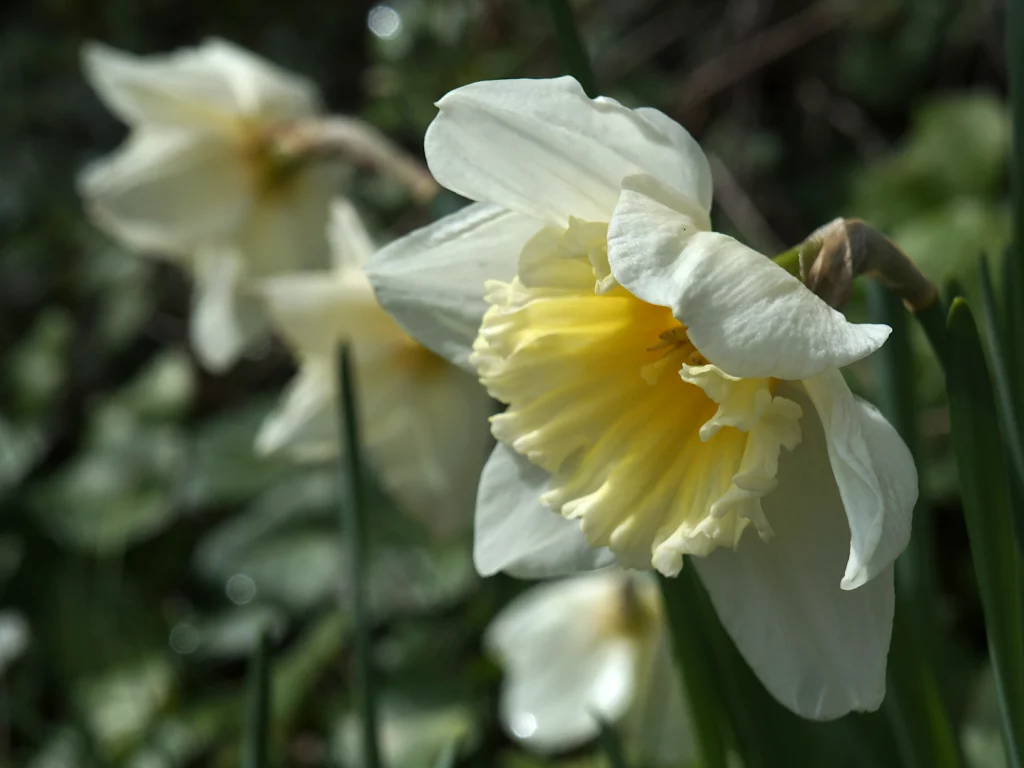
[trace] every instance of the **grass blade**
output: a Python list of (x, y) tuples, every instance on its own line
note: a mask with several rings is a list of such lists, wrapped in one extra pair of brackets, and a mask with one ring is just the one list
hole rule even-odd
[(260, 637), (250, 668), (246, 706), (246, 722), (243, 740), (242, 768), (267, 768), (269, 763), (270, 718), (272, 691), (270, 667), (270, 645), (268, 633), (264, 631)]
[(692, 566), (685, 567), (676, 578), (658, 577), (676, 659), (688, 699), (690, 717), (696, 740), (697, 763), (703, 768), (725, 768), (727, 764), (727, 736), (728, 715), (722, 687), (716, 679), (712, 664), (714, 653), (703, 630), (700, 586)]
[[(980, 261), (982, 311), (989, 333), (989, 349), (996, 392), (1001, 412), (1005, 443), (1018, 487), (1024, 489), (1024, 445), (1019, 425), (1019, 417), (1006, 349), (1003, 326), (1000, 321), (997, 303), (987, 260), (983, 257)], [(1024, 510), (1016, 510), (1016, 527), (1022, 554), (1024, 551), (1024, 520), (1020, 518)]]
[(571, 8), (567, 0), (546, 0), (551, 15), (563, 64), (570, 74), (575, 77), (587, 94), (592, 98), (598, 95), (595, 78), (589, 57), (584, 46)]
[(975, 322), (967, 303), (957, 298), (951, 309), (948, 324), (949, 360), (947, 382), (953, 441), (958, 466), (964, 510), (971, 552), (983, 607), (989, 651), (997, 683), (1009, 766), (1022, 768), (1024, 744), (1024, 604), (1020, 596), (1021, 566), (1014, 538), (1010, 483), (990, 377)]
[[(931, 522), (920, 501), (914, 517), (913, 534), (906, 550), (896, 562), (896, 613), (887, 671), (888, 687), (883, 709), (896, 734), (904, 764), (908, 766), (957, 768), (963, 764), (959, 742), (940, 681), (937, 640), (945, 635), (939, 624), (936, 604), (937, 582), (934, 563)], [(878, 353), (880, 407), (914, 454), (918, 455), (913, 359), (910, 342), (908, 317), (900, 298), (876, 281), (868, 284), (868, 296), (873, 320), (891, 326), (892, 334)]]
[(358, 413), (353, 372), (352, 354), (349, 346), (343, 346), (339, 353), (338, 389), (340, 404), (341, 466), (341, 524), (347, 551), (353, 597), (355, 676), (355, 699), (359, 707), (362, 730), (362, 763), (365, 768), (381, 768), (377, 724), (378, 720), (373, 675), (371, 626), (367, 596), (366, 565), (368, 546), (363, 513), (365, 506), (365, 494), (361, 456)]
[[(1020, 259), (1024, 258), (1024, 0), (1007, 0), (1006, 46), (1012, 126), (1012, 146), (1010, 168), (1011, 187), (1013, 196), (1013, 251), (1008, 256), (1017, 262), (1014, 272), (1015, 284), (1011, 287), (1017, 296), (1024, 296), (1024, 271), (1021, 267)], [(1018, 361), (1024, 351), (1018, 347), (1015, 351)]]

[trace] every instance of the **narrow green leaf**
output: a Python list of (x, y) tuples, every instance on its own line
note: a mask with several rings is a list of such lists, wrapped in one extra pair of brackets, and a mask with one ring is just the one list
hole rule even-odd
[(714, 653), (703, 631), (700, 585), (696, 581), (692, 566), (688, 566), (675, 578), (658, 577), (677, 662), (689, 703), (689, 711), (696, 740), (696, 751), (700, 768), (725, 768), (727, 764), (728, 713), (722, 687), (716, 679), (713, 668)]
[[(993, 376), (1001, 414), (1001, 425), (1008, 454), (1018, 487), (1024, 489), (1024, 439), (1018, 426), (1020, 422), (1011, 373), (1006, 353), (1006, 346), (987, 260), (983, 257), (980, 262), (982, 310), (989, 333), (989, 350)], [(1024, 553), (1024, 509), (1015, 508), (1015, 527), (1021, 552)]]
[(338, 382), (341, 444), (341, 507), (342, 547), (346, 546), (353, 594), (355, 676), (354, 687), (361, 718), (363, 766), (367, 768), (379, 768), (381, 764), (377, 725), (378, 721), (372, 661), (372, 642), (366, 578), (368, 547), (364, 516), (366, 488), (363, 479), (357, 403), (355, 389), (355, 378), (352, 373), (352, 354), (348, 346), (342, 346), (339, 356)]
[[(1024, 289), (1021, 284), (1024, 267), (1018, 254), (1019, 249), (1010, 248), (1004, 256), (1003, 265), (1003, 346), (1008, 368), (1008, 379), (1011, 385), (1011, 391), (1018, 392), (1024, 390)], [(1018, 435), (1024, 436), (1024, 407), (1018, 409), (1016, 425)]]
[(1013, 195), (1013, 234), (1014, 252), (1010, 256), (1019, 262), (1015, 274), (1016, 282), (1014, 289), (1018, 296), (1024, 296), (1024, 269), (1020, 268), (1019, 260), (1024, 258), (1024, 0), (1007, 0), (1006, 46), (1012, 131), (1012, 145), (1010, 169), (1011, 187)]
[(269, 764), (270, 718), (272, 692), (270, 668), (270, 644), (267, 632), (263, 632), (258, 643), (250, 667), (246, 708), (246, 721), (243, 739), (242, 768), (267, 768)]
[(591, 63), (582, 41), (572, 10), (567, 0), (546, 0), (553, 21), (560, 53), (564, 66), (572, 76), (576, 78), (586, 93), (593, 98), (599, 95)]
[(975, 322), (966, 301), (959, 299), (953, 303), (948, 322), (949, 361), (947, 383), (954, 447), (958, 466), (967, 532), (984, 613), (989, 651), (997, 683), (1009, 764), (1015, 768), (1022, 768), (1024, 755), (1024, 604), (1020, 597), (1021, 569), (1014, 537), (1009, 478), (990, 377)]
[(599, 741), (609, 764), (610, 768), (629, 768), (620, 739), (613, 726), (596, 713), (594, 713), (600, 728)]
[[(912, 539), (896, 563), (896, 614), (887, 670), (888, 688), (883, 710), (896, 733), (904, 765), (908, 766), (956, 768), (964, 763), (955, 729), (940, 683), (938, 641), (944, 636), (936, 611), (937, 582), (934, 565), (931, 521), (922, 504), (915, 512)], [(907, 313), (898, 297), (878, 282), (868, 284), (868, 297), (873, 321), (890, 325), (892, 333), (878, 354), (880, 408), (916, 456), (918, 451), (913, 362)]]

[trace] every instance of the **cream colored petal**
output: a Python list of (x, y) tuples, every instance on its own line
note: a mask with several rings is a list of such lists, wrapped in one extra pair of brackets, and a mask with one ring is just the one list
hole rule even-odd
[(336, 397), (334, 385), (334, 373), (327, 364), (306, 363), (286, 388), (277, 407), (264, 421), (256, 437), (255, 450), (262, 455), (281, 454), (299, 461), (323, 461), (336, 457), (338, 449)]
[(244, 114), (258, 117), (269, 122), (295, 119), (314, 114), (319, 110), (319, 99), (316, 87), (310, 80), (287, 71), (267, 60), (228, 41), (217, 38), (211, 38), (204, 41), (195, 51), (195, 55), (213, 71), (219, 73), (230, 85), (237, 110)]
[(671, 308), (677, 319), (686, 326), (689, 339), (709, 361), (731, 375), (743, 378), (770, 377), (793, 380), (811, 377), (867, 356), (881, 346), (891, 330), (885, 325), (852, 324), (770, 259), (724, 235), (705, 231), (687, 202), (649, 175), (627, 178), (608, 233), (608, 260), (615, 278), (632, 294), (650, 303)]
[(337, 182), (337, 172), (333, 168), (318, 166), (306, 169), (284, 187), (265, 193), (257, 200), (239, 231), (238, 243), (246, 258), (248, 273), (251, 277), (259, 278), (300, 270), (329, 268), (332, 260), (328, 238), (328, 227), (331, 200), (334, 195)]
[(630, 752), (637, 756), (636, 764), (668, 768), (689, 765), (694, 756), (694, 735), (678, 669), (675, 663), (671, 639), (667, 627), (660, 623), (645, 648), (644, 666), (638, 677), (637, 690), (632, 704), (620, 727), (620, 734)]
[(516, 273), (519, 255), (525, 244), (541, 227), (540, 223), (493, 206), (477, 204), (465, 208), (390, 244), (373, 256), (366, 269), (381, 304), (411, 336), (441, 356), (472, 372), (468, 358), (487, 305), (484, 299), (486, 280), (510, 280)]
[(273, 325), (292, 349), (302, 356), (334, 357), (342, 341), (364, 331), (371, 335), (381, 325), (392, 325), (377, 304), (367, 279), (359, 272), (349, 272), (342, 275), (332, 272), (297, 272), (264, 279), (255, 283), (254, 290), (265, 302)]
[(918, 476), (912, 455), (898, 433), (873, 406), (854, 397), (839, 371), (831, 371), (803, 382), (824, 427), (829, 455), (852, 535), (849, 557), (842, 583), (843, 589), (857, 589), (885, 570), (906, 547), (910, 538), (913, 509), (918, 497)]
[(85, 76), (107, 106), (127, 124), (186, 128), (236, 135), (240, 127), (239, 117), (254, 118), (269, 122), (299, 118), (317, 112), (318, 100), (315, 87), (305, 79), (291, 74), (225, 40), (211, 39), (196, 47), (183, 48), (168, 54), (138, 56), (98, 43), (85, 44), (82, 51), (82, 65)]
[(638, 643), (618, 633), (607, 631), (602, 621), (622, 584), (622, 572), (614, 571), (565, 580), (533, 588), (509, 604), (486, 630), (485, 642), (506, 671), (499, 709), (503, 726), (518, 741), (537, 752), (556, 752), (576, 747), (596, 737), (599, 727), (595, 714), (613, 723), (623, 716), (633, 699), (639, 659)]
[(565, 228), (571, 216), (588, 221), (607, 221), (615, 206), (622, 178), (639, 172), (650, 173), (710, 210), (710, 173), (703, 152), (682, 128), (657, 111), (634, 112), (609, 98), (589, 99), (575, 79), (564, 77), (550, 80), (504, 80), (473, 83), (450, 92), (437, 103), (440, 112), (427, 131), (424, 148), (430, 170), (440, 184), (470, 199), (493, 203), (550, 224)]
[(208, 247), (196, 254), (195, 283), (190, 331), (191, 341), (195, 352), (202, 365), (214, 373), (223, 372), (232, 366), (255, 340), (267, 330), (260, 306), (254, 297), (242, 293), (240, 283), (244, 267), (237, 251), (229, 247)]
[(780, 457), (779, 487), (762, 501), (776, 536), (768, 543), (748, 534), (743, 537), (736, 551), (718, 550), (706, 558), (690, 558), (705, 585), (721, 621), (754, 672), (779, 702), (804, 717), (827, 720), (855, 711), (872, 711), (880, 705), (885, 691), (885, 673), (894, 607), (892, 567), (881, 572), (873, 581), (852, 592), (839, 588), (850, 544), (850, 533), (828, 457), (825, 435), (806, 396), (795, 386), (781, 388), (784, 396), (803, 407), (803, 441), (797, 449)]
[(604, 567), (614, 563), (614, 557), (606, 548), (592, 549), (581, 532), (577, 521), (567, 520), (539, 502), (540, 496), (546, 492), (549, 475), (500, 442), (492, 453), (482, 473), (478, 492), (474, 536), (474, 560), (480, 575), (489, 576), (502, 571), (521, 578), (545, 578)]
[(446, 538), (468, 531), (472, 525), (477, 488), (483, 465), (493, 444), (487, 422), (495, 407), (475, 378), (421, 348), (399, 348), (375, 359), (367, 341), (354, 347), (360, 386), (360, 400), (366, 449), (383, 487), (406, 513), (420, 521), (436, 538)]
[(328, 235), (332, 256), (332, 263), (335, 269), (341, 271), (349, 269), (362, 270), (372, 255), (377, 249), (358, 212), (353, 204), (345, 198), (337, 198), (331, 203)]
[(82, 50), (82, 68), (86, 78), (109, 109), (125, 122), (134, 126), (145, 125), (229, 133), (235, 130), (234, 120), (238, 107), (231, 83), (219, 69), (209, 66), (195, 50), (187, 48), (174, 53), (145, 56), (136, 56), (99, 43), (87, 43)]
[(228, 141), (213, 135), (204, 136), (177, 131), (143, 131), (134, 134), (122, 148), (86, 167), (79, 177), (78, 186), (87, 208), (98, 224), (131, 248), (181, 255), (190, 253), (202, 245), (228, 237), (244, 218), (251, 202), (251, 192), (247, 172), (234, 147)]

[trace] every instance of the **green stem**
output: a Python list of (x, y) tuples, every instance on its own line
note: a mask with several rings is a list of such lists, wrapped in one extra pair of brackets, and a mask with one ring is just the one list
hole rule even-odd
[[(963, 764), (956, 732), (939, 682), (937, 638), (944, 636), (938, 622), (934, 597), (937, 590), (930, 519), (923, 512), (924, 504), (919, 504), (914, 516), (913, 535), (905, 551), (896, 562), (896, 612), (887, 674), (890, 687), (883, 707), (897, 735), (904, 763), (909, 766), (955, 768)], [(868, 296), (872, 319), (890, 326), (893, 332), (879, 353), (879, 405), (916, 457), (918, 451), (913, 362), (908, 319), (900, 298), (878, 282), (868, 284)]]
[(342, 529), (348, 544), (347, 550), (355, 615), (354, 644), (356, 668), (355, 692), (361, 715), (363, 766), (367, 768), (377, 768), (381, 765), (377, 726), (377, 715), (372, 658), (371, 626), (367, 596), (366, 561), (368, 545), (363, 515), (365, 500), (354, 378), (352, 374), (352, 355), (348, 346), (342, 346), (339, 357), (339, 378), (341, 453), (341, 505)]
[(915, 318), (921, 326), (940, 364), (944, 370), (948, 369), (947, 363), (948, 349), (945, 306), (941, 299), (936, 298), (935, 302), (927, 307), (914, 313)]
[(570, 74), (575, 77), (587, 94), (593, 98), (599, 95), (591, 63), (582, 41), (572, 10), (567, 0), (546, 0), (552, 18), (563, 64)]
[(1009, 765), (1014, 768), (1024, 767), (1024, 679), (1024, 605), (1020, 598), (1022, 568), (1015, 541), (1010, 479), (1000, 433), (999, 417), (993, 398), (992, 385), (976, 325), (967, 303), (962, 299), (956, 299), (951, 309), (948, 328), (950, 359), (957, 363), (948, 367), (947, 388), (950, 405), (951, 428), (958, 469), (969, 543), (983, 609), (990, 657), (997, 684)]
[(688, 698), (691, 721), (696, 736), (698, 763), (702, 768), (724, 768), (728, 763), (725, 727), (728, 722), (728, 714), (721, 687), (715, 679), (711, 662), (714, 655), (702, 630), (701, 594), (692, 566), (685, 567), (677, 578), (658, 577), (680, 675)]
[(269, 756), (270, 718), (272, 690), (270, 671), (270, 657), (269, 638), (265, 630), (260, 636), (250, 669), (249, 687), (246, 705), (247, 712), (241, 764), (243, 768), (269, 768)]

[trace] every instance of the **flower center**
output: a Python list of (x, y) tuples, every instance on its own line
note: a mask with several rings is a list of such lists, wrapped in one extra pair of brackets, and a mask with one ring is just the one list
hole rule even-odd
[(518, 275), (511, 283), (488, 283), (489, 304), (471, 358), (490, 394), (510, 407), (492, 420), (493, 435), (553, 475), (542, 501), (569, 519), (578, 519), (592, 547), (609, 546), (625, 567), (656, 568), (666, 574), (678, 574), (684, 554), (706, 555), (719, 546), (736, 546), (743, 531), (751, 522), (765, 539), (772, 531), (760, 508), (760, 498), (774, 488), (779, 448), (794, 448), (800, 438), (798, 405), (772, 395), (769, 379), (743, 380), (726, 375), (703, 357), (669, 309), (640, 301), (613, 280), (606, 256), (606, 224), (572, 221), (566, 230), (543, 229), (522, 251)]
[(280, 140), (277, 132), (261, 126), (243, 128), (243, 151), (256, 188), (261, 195), (268, 197), (284, 193), (298, 174), (309, 162), (309, 155)]

